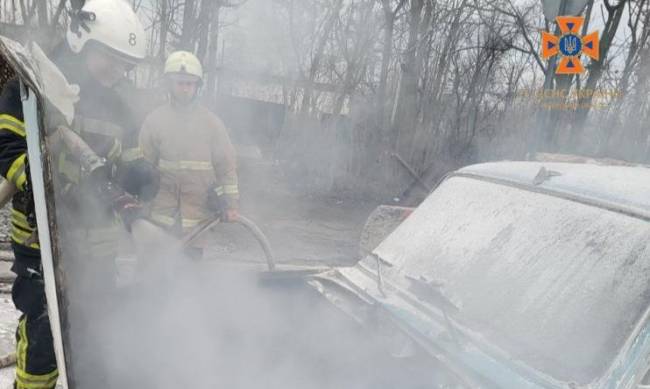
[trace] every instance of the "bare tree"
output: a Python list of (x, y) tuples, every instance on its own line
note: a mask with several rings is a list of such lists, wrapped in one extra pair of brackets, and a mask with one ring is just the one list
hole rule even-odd
[[(598, 61), (592, 62), (585, 85), (586, 90), (594, 90), (600, 80), (609, 60), (608, 54), (618, 30), (620, 22), (625, 10), (628, 0), (619, 0), (618, 4), (613, 4), (608, 0), (604, 0), (603, 6), (607, 15), (604, 29), (600, 38), (600, 57)], [(592, 105), (593, 99), (593, 93), (582, 97), (578, 100), (580, 108), (576, 112), (575, 124), (574, 131), (579, 133), (573, 137), (578, 138), (580, 133), (583, 131), (585, 122)]]
[(385, 112), (387, 105), (387, 87), (390, 64), (393, 58), (394, 35), (395, 23), (400, 10), (405, 6), (407, 0), (398, 0), (394, 8), (391, 0), (381, 0), (381, 4), (385, 23), (383, 31), (383, 35), (381, 69), (377, 94), (377, 100), (378, 122), (380, 128), (385, 132), (388, 128), (387, 118)]
[(193, 43), (195, 38), (194, 34), (196, 25), (195, 20), (196, 4), (196, 0), (185, 0), (183, 7), (182, 31), (181, 33), (180, 40), (178, 44), (178, 48), (190, 51), (194, 51), (193, 48)]
[(312, 85), (315, 81), (321, 66), (321, 63), (325, 54), (325, 49), (328, 42), (331, 38), (331, 35), (339, 16), (343, 4), (343, 0), (333, 0), (331, 7), (329, 7), (329, 11), (322, 23), (320, 30), (320, 34), (313, 52), (311, 54), (311, 59), (308, 72), (306, 85), (303, 93), (303, 97), (301, 107), (301, 112), (304, 114), (308, 113), (311, 107), (313, 89)]

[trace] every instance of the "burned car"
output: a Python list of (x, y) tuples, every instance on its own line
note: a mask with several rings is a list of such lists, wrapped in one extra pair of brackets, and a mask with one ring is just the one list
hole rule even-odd
[(501, 162), (470, 166), (449, 175), (403, 223), (356, 266), (329, 271), (311, 282), (329, 300), (363, 324), (391, 329), (401, 350), (409, 349), (431, 356), (466, 387), (531, 388), (634, 388), (642, 384), (650, 363), (650, 169), (641, 167), (529, 162)]

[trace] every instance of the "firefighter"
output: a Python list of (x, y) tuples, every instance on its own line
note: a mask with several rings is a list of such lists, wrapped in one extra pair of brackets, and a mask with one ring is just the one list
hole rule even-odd
[[(230, 222), (238, 220), (239, 198), (235, 154), (225, 126), (219, 118), (198, 102), (198, 95), (203, 79), (203, 71), (200, 61), (190, 52), (178, 51), (171, 54), (166, 61), (164, 69), (164, 79), (169, 95), (169, 101), (149, 115), (145, 120), (140, 133), (140, 146), (146, 159), (159, 168), (161, 176), (160, 190), (151, 205), (151, 220), (179, 236), (186, 233), (196, 225), (219, 214), (223, 221)], [(201, 256), (202, 252), (197, 247), (191, 256)]]
[[(62, 238), (62, 259), (68, 288), (73, 289), (76, 296), (65, 296), (68, 304), (103, 306), (96, 298), (92, 289), (98, 284), (107, 289), (113, 282), (119, 218), (127, 226), (143, 213), (136, 196), (146, 196), (156, 185), (156, 172), (142, 157), (137, 146), (137, 124), (132, 122), (128, 108), (114, 89), (128, 70), (145, 57), (145, 37), (142, 25), (129, 5), (123, 0), (87, 0), (82, 8), (75, 11), (64, 43), (53, 52), (52, 58), (69, 82), (80, 86), (79, 100), (75, 105), (75, 115), (72, 128), (95, 153), (97, 170), (86, 171), (70, 151), (63, 148), (55, 154), (55, 189), (57, 197), (57, 223), (65, 223), (66, 232)], [(0, 174), (19, 188), (12, 200), (11, 221), (11, 238), (15, 259), (12, 269), (17, 275), (12, 291), (12, 298), (17, 309), (22, 313), (16, 334), (17, 364), (14, 389), (43, 389), (55, 387), (58, 374), (49, 319), (47, 313), (40, 253), (29, 174), (25, 129), (18, 80), (14, 78), (5, 85), (0, 98)], [(95, 371), (81, 372), (81, 367), (72, 371), (79, 373), (78, 387), (102, 387), (102, 375)], [(86, 323), (84, 335), (71, 337), (77, 345), (93, 345), (91, 324)], [(75, 354), (75, 346), (71, 351), (73, 360), (94, 359), (87, 355), (82, 357)], [(70, 332), (82, 327), (73, 323), (75, 318), (69, 317)]]

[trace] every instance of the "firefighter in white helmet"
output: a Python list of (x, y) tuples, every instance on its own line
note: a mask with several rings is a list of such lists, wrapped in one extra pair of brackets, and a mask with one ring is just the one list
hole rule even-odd
[[(169, 102), (153, 112), (146, 118), (140, 133), (140, 146), (146, 159), (159, 168), (161, 176), (160, 190), (151, 205), (151, 220), (180, 236), (201, 222), (219, 215), (223, 221), (234, 221), (238, 218), (239, 196), (235, 154), (225, 126), (217, 116), (197, 101), (199, 89), (202, 85), (203, 71), (200, 61), (191, 53), (186, 51), (176, 51), (169, 56), (164, 67), (165, 82), (169, 92)], [(201, 249), (197, 246), (192, 255), (201, 256)]]
[[(69, 304), (66, 339), (76, 345), (66, 351), (76, 387), (101, 388), (106, 381), (103, 376), (101, 357), (95, 341), (101, 337), (91, 315), (106, 308), (103, 292), (113, 288), (119, 218), (127, 226), (142, 214), (138, 197), (154, 197), (157, 181), (155, 169), (143, 159), (137, 148), (137, 126), (129, 109), (113, 88), (129, 70), (145, 57), (145, 36), (143, 27), (129, 4), (123, 0), (87, 0), (83, 6), (74, 10), (65, 43), (56, 49), (51, 57), (70, 83), (80, 85), (79, 101), (75, 104), (74, 131), (82, 137), (96, 155), (98, 170), (85, 171), (64, 147), (57, 156), (53, 154), (57, 197), (57, 220), (62, 236), (61, 251), (66, 280), (65, 303)], [(21, 313), (17, 334), (17, 362), (14, 389), (49, 389), (55, 387), (58, 374), (45, 297), (40, 253), (26, 150), (25, 129), (18, 80), (14, 79), (4, 85), (0, 99), (0, 174), (19, 189), (13, 199), (11, 239), (16, 259), (12, 268), (17, 275), (12, 292), (14, 303)], [(61, 123), (46, 123), (46, 131)]]

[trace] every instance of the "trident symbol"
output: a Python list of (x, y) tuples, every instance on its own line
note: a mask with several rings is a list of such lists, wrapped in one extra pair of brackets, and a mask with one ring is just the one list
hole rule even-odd
[(569, 36), (566, 42), (566, 50), (571, 53), (575, 52), (576, 48), (578, 44), (577, 39), (577, 37), (573, 36)]

